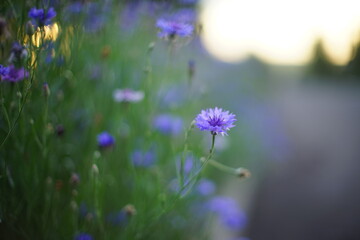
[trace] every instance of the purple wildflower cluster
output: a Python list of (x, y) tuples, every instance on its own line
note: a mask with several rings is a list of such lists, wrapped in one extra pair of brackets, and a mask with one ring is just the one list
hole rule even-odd
[(192, 35), (194, 30), (194, 27), (190, 24), (182, 22), (175, 20), (169, 20), (161, 18), (157, 20), (156, 25), (160, 30), (159, 34), (158, 32), (158, 37), (163, 38), (169, 39), (173, 39), (177, 36), (182, 37), (188, 37)]
[(232, 124), (236, 121), (235, 116), (234, 114), (230, 113), (228, 112), (230, 111), (224, 111), (220, 108), (215, 107), (214, 109), (209, 108), (211, 109), (202, 110), (200, 114), (195, 118), (196, 124), (197, 127), (202, 131), (210, 131), (212, 135), (216, 135), (219, 134), (223, 135), (227, 135), (227, 131), (236, 125)]
[(145, 168), (150, 167), (154, 164), (156, 160), (156, 156), (154, 151), (152, 150), (150, 150), (145, 152), (140, 150), (135, 150), (131, 155), (131, 160), (135, 167), (143, 167)]
[(208, 209), (219, 217), (220, 222), (225, 226), (232, 230), (239, 230), (243, 228), (246, 224), (247, 221), (245, 213), (241, 210), (237, 204), (237, 203), (233, 198), (221, 196), (216, 196), (212, 198), (211, 198), (207, 205)]
[(41, 27), (46, 26), (51, 24), (51, 20), (56, 16), (56, 13), (53, 7), (49, 8), (46, 12), (44, 9), (38, 9), (34, 7), (30, 9), (30, 10), (28, 13), (29, 18), (31, 18), (32, 24), (36, 27)]
[(0, 77), (2, 81), (13, 82), (18, 82), (29, 76), (29, 74), (23, 67), (19, 68), (17, 68), (13, 65), (11, 65), (7, 67), (0, 65)]
[(161, 114), (157, 116), (156, 116), (153, 121), (153, 127), (158, 131), (163, 134), (168, 135), (176, 135), (180, 134), (183, 128), (183, 122), (181, 118), (168, 114)]

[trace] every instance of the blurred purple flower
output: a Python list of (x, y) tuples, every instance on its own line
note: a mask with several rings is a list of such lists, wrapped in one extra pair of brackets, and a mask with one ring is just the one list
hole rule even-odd
[(75, 186), (79, 184), (80, 180), (80, 176), (76, 173), (72, 173), (70, 178), (69, 183), (73, 186)]
[(144, 152), (140, 150), (135, 150), (131, 155), (131, 159), (134, 166), (139, 167), (150, 167), (154, 164), (156, 160), (156, 156), (153, 150), (150, 150), (146, 152)]
[(85, 204), (87, 203), (82, 202), (80, 205), (79, 210), (79, 214), (81, 218), (84, 218), (90, 220), (94, 219), (96, 216), (96, 215), (94, 210), (89, 210), (87, 205)]
[(198, 2), (198, 0), (179, 0), (180, 3), (185, 4), (194, 4)]
[(233, 198), (220, 196), (214, 196), (208, 203), (208, 207), (210, 211), (216, 213), (220, 220), (222, 224), (223, 224), (227, 227), (233, 230), (239, 230), (243, 228), (246, 224), (247, 219), (246, 218), (245, 213), (238, 207), (237, 203)]
[(135, 91), (131, 89), (116, 89), (113, 94), (114, 100), (117, 102), (137, 102), (141, 101), (144, 97), (144, 92), (140, 91)]
[(15, 68), (14, 65), (10, 65), (7, 69), (4, 69), (2, 70), (4, 75), (0, 75), (2, 76), (2, 80), (10, 82), (17, 82), (22, 80), (27, 77), (28, 77), (29, 74), (28, 73), (23, 67), (21, 68)]
[(198, 183), (196, 187), (197, 192), (201, 195), (204, 196), (208, 196), (214, 193), (216, 189), (216, 187), (214, 183), (210, 180), (202, 178)]
[(98, 147), (99, 146), (101, 148), (106, 148), (110, 147), (114, 145), (115, 141), (114, 137), (107, 132), (103, 132), (101, 133), (97, 136)]
[(106, 218), (107, 222), (115, 226), (125, 226), (128, 222), (128, 217), (125, 211), (123, 210), (121, 210), (121, 211), (113, 213), (108, 214)]
[(188, 37), (192, 35), (194, 28), (192, 25), (178, 21), (174, 20), (158, 19), (156, 23), (156, 28), (157, 26), (160, 30), (159, 34), (158, 32), (158, 37), (163, 38), (168, 38), (172, 39), (176, 37), (176, 36), (183, 37)]
[(105, 1), (97, 2), (89, 2), (85, 4), (85, 12), (87, 17), (85, 23), (85, 31), (92, 33), (96, 33), (104, 27), (105, 23), (109, 16), (109, 12), (111, 9), (112, 1), (106, 0)]
[(84, 233), (80, 233), (76, 235), (74, 239), (75, 240), (93, 240), (93, 238), (90, 234)]
[(8, 67), (6, 67), (0, 64), (0, 78), (1, 78), (9, 74), (10, 70), (10, 68)]
[[(185, 176), (188, 176), (197, 171), (200, 167), (200, 161), (196, 161), (194, 158), (194, 155), (190, 153), (189, 153), (185, 156), (184, 167), (183, 165), (184, 171)], [(177, 168), (180, 169), (181, 157), (179, 156), (176, 161), (177, 164)]]
[(105, 18), (101, 15), (95, 15), (93, 16), (88, 18), (88, 19), (85, 24), (85, 30), (90, 33), (95, 33), (102, 29), (105, 23)]
[(214, 109), (209, 108), (211, 109), (202, 110), (200, 114), (195, 118), (196, 124), (197, 127), (202, 131), (209, 131), (214, 135), (220, 134), (223, 135), (227, 135), (227, 131), (231, 128), (236, 126), (232, 124), (236, 121), (234, 114), (230, 113), (228, 112), (230, 111), (224, 111), (220, 108), (215, 107)]
[(9, 63), (15, 64), (16, 65), (20, 65), (23, 60), (27, 58), (28, 54), (26, 48), (19, 43), (15, 41), (12, 47), (9, 59), (8, 58)]
[(35, 24), (35, 27), (41, 27), (46, 26), (51, 24), (51, 20), (56, 16), (56, 13), (53, 7), (49, 8), (46, 12), (44, 9), (37, 9), (34, 7), (30, 9), (30, 10), (28, 13), (29, 19), (30, 17), (34, 26)]
[(177, 135), (181, 133), (183, 128), (183, 122), (181, 118), (168, 114), (161, 114), (157, 116), (156, 116), (153, 121), (153, 127), (158, 131), (163, 134), (168, 135)]
[(70, 4), (65, 8), (65, 11), (73, 14), (77, 14), (81, 13), (81, 12), (83, 8), (83, 4), (80, 2), (74, 2)]

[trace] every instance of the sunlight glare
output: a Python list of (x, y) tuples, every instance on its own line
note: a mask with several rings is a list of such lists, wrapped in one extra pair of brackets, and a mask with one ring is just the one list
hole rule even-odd
[(227, 62), (236, 62), (242, 60), (252, 53), (267, 62), (275, 64), (300, 65), (308, 62), (311, 56), (313, 44), (319, 37), (323, 40), (325, 49), (332, 61), (337, 64), (344, 64), (350, 59), (352, 48), (359, 36), (360, 28), (360, 1), (354, 0), (304, 0), (300, 1), (276, 0), (254, 0), (250, 1), (238, 0), (205, 0), (202, 5), (200, 19), (204, 26), (202, 41), (209, 52), (220, 60)]

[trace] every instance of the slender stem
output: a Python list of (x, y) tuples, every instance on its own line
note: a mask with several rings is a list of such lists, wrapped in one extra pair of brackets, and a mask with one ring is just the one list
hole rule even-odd
[[(177, 194), (177, 195), (181, 196), (181, 192), (191, 184), (194, 180), (198, 179), (199, 176), (202, 170), (207, 164), (212, 157), (213, 155), (215, 143), (215, 138), (216, 134), (212, 134), (212, 142), (211, 147), (209, 153), (209, 154), (206, 159), (202, 162), (202, 164), (199, 169), (180, 189)], [(193, 184), (195, 184), (194, 182)]]
[(227, 173), (236, 175), (237, 173), (237, 169), (230, 167), (216, 161), (211, 159), (210, 161), (209, 159), (209, 164), (217, 168), (222, 171), (227, 172)]
[(190, 126), (185, 133), (185, 137), (183, 153), (181, 158), (180, 165), (180, 170), (178, 174), (179, 180), (179, 186), (183, 186), (184, 182), (184, 168), (186, 156), (188, 148), (188, 139), (192, 129), (194, 128), (194, 123), (193, 121), (190, 125)]
[[(197, 180), (202, 170), (207, 164), (212, 157), (214, 150), (215, 142), (215, 138), (216, 134), (212, 134), (212, 142), (211, 147), (209, 151), (209, 155), (207, 157), (202, 163), (199, 170), (183, 185), (181, 187), (178, 191), (174, 198), (169, 205), (162, 209), (162, 211), (150, 222), (153, 222), (153, 224), (160, 219), (161, 216), (174, 207), (177, 201), (182, 197), (183, 197), (182, 193), (188, 186), (192, 186), (190, 184), (195, 180)], [(192, 185), (193, 185), (197, 182), (195, 181)]]

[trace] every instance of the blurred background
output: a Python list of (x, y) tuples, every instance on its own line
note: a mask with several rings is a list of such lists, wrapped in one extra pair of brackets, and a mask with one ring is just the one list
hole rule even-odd
[[(27, 68), (35, 78), (32, 92), (14, 132), (0, 149), (2, 176), (0, 223), (0, 236), (4, 239), (34, 239), (38, 231), (42, 232), (40, 239), (51, 239), (52, 231), (58, 232), (53, 239), (77, 239), (85, 231), (97, 239), (154, 239), (275, 240), (355, 240), (360, 239), (360, 126), (360, 0), (315, 0), (311, 1), (255, 0), (251, 1), (233, 0), (123, 1), (53, 1), (4, 1), (0, 6), (1, 65), (7, 65), (14, 40), (24, 43), (31, 59), (35, 36), (26, 40), (27, 11), (34, 6), (46, 8), (53, 6), (57, 12), (50, 33), (49, 44), (40, 47), (38, 63)], [(187, 154), (183, 146), (184, 133), (200, 110), (216, 106), (228, 110), (237, 116), (236, 127), (229, 130), (229, 136), (217, 137), (214, 160), (235, 168), (242, 167), (250, 170), (251, 178), (243, 180), (207, 165), (202, 177), (214, 184), (204, 189), (195, 185), (193, 192), (200, 191), (200, 197), (191, 193), (179, 201), (173, 209), (168, 209), (173, 192), (180, 188), (171, 182), (176, 178), (178, 157)], [(17, 121), (19, 91), (24, 96), (27, 87), (20, 82), (10, 86), (3, 80), (1, 85), (4, 111), (1, 116), (1, 140), (6, 138), (9, 130), (4, 112), (9, 115), (10, 123)], [(185, 38), (159, 37), (158, 19), (170, 19), (194, 26), (194, 34)], [(186, 150), (192, 154), (192, 166), (210, 149), (211, 135), (193, 128)], [(143, 90), (144, 100), (137, 103), (120, 103), (112, 98), (114, 89), (128, 89)], [(124, 209), (131, 202), (138, 212), (131, 220), (113, 222), (113, 215), (107, 213)], [(98, 149), (96, 137), (103, 131), (109, 131), (117, 142), (111, 151)], [(154, 161), (139, 169), (133, 160), (135, 150), (154, 153)], [(43, 96), (43, 82), (49, 84), (51, 96), (45, 105)], [(81, 181), (76, 187), (68, 184), (73, 172), (79, 174)], [(93, 176), (94, 163), (100, 170), (99, 178)], [(65, 135), (59, 138), (59, 126), (65, 127)], [(164, 209), (169, 210), (158, 218), (153, 218)], [(171, 125), (162, 126), (171, 115)]]

